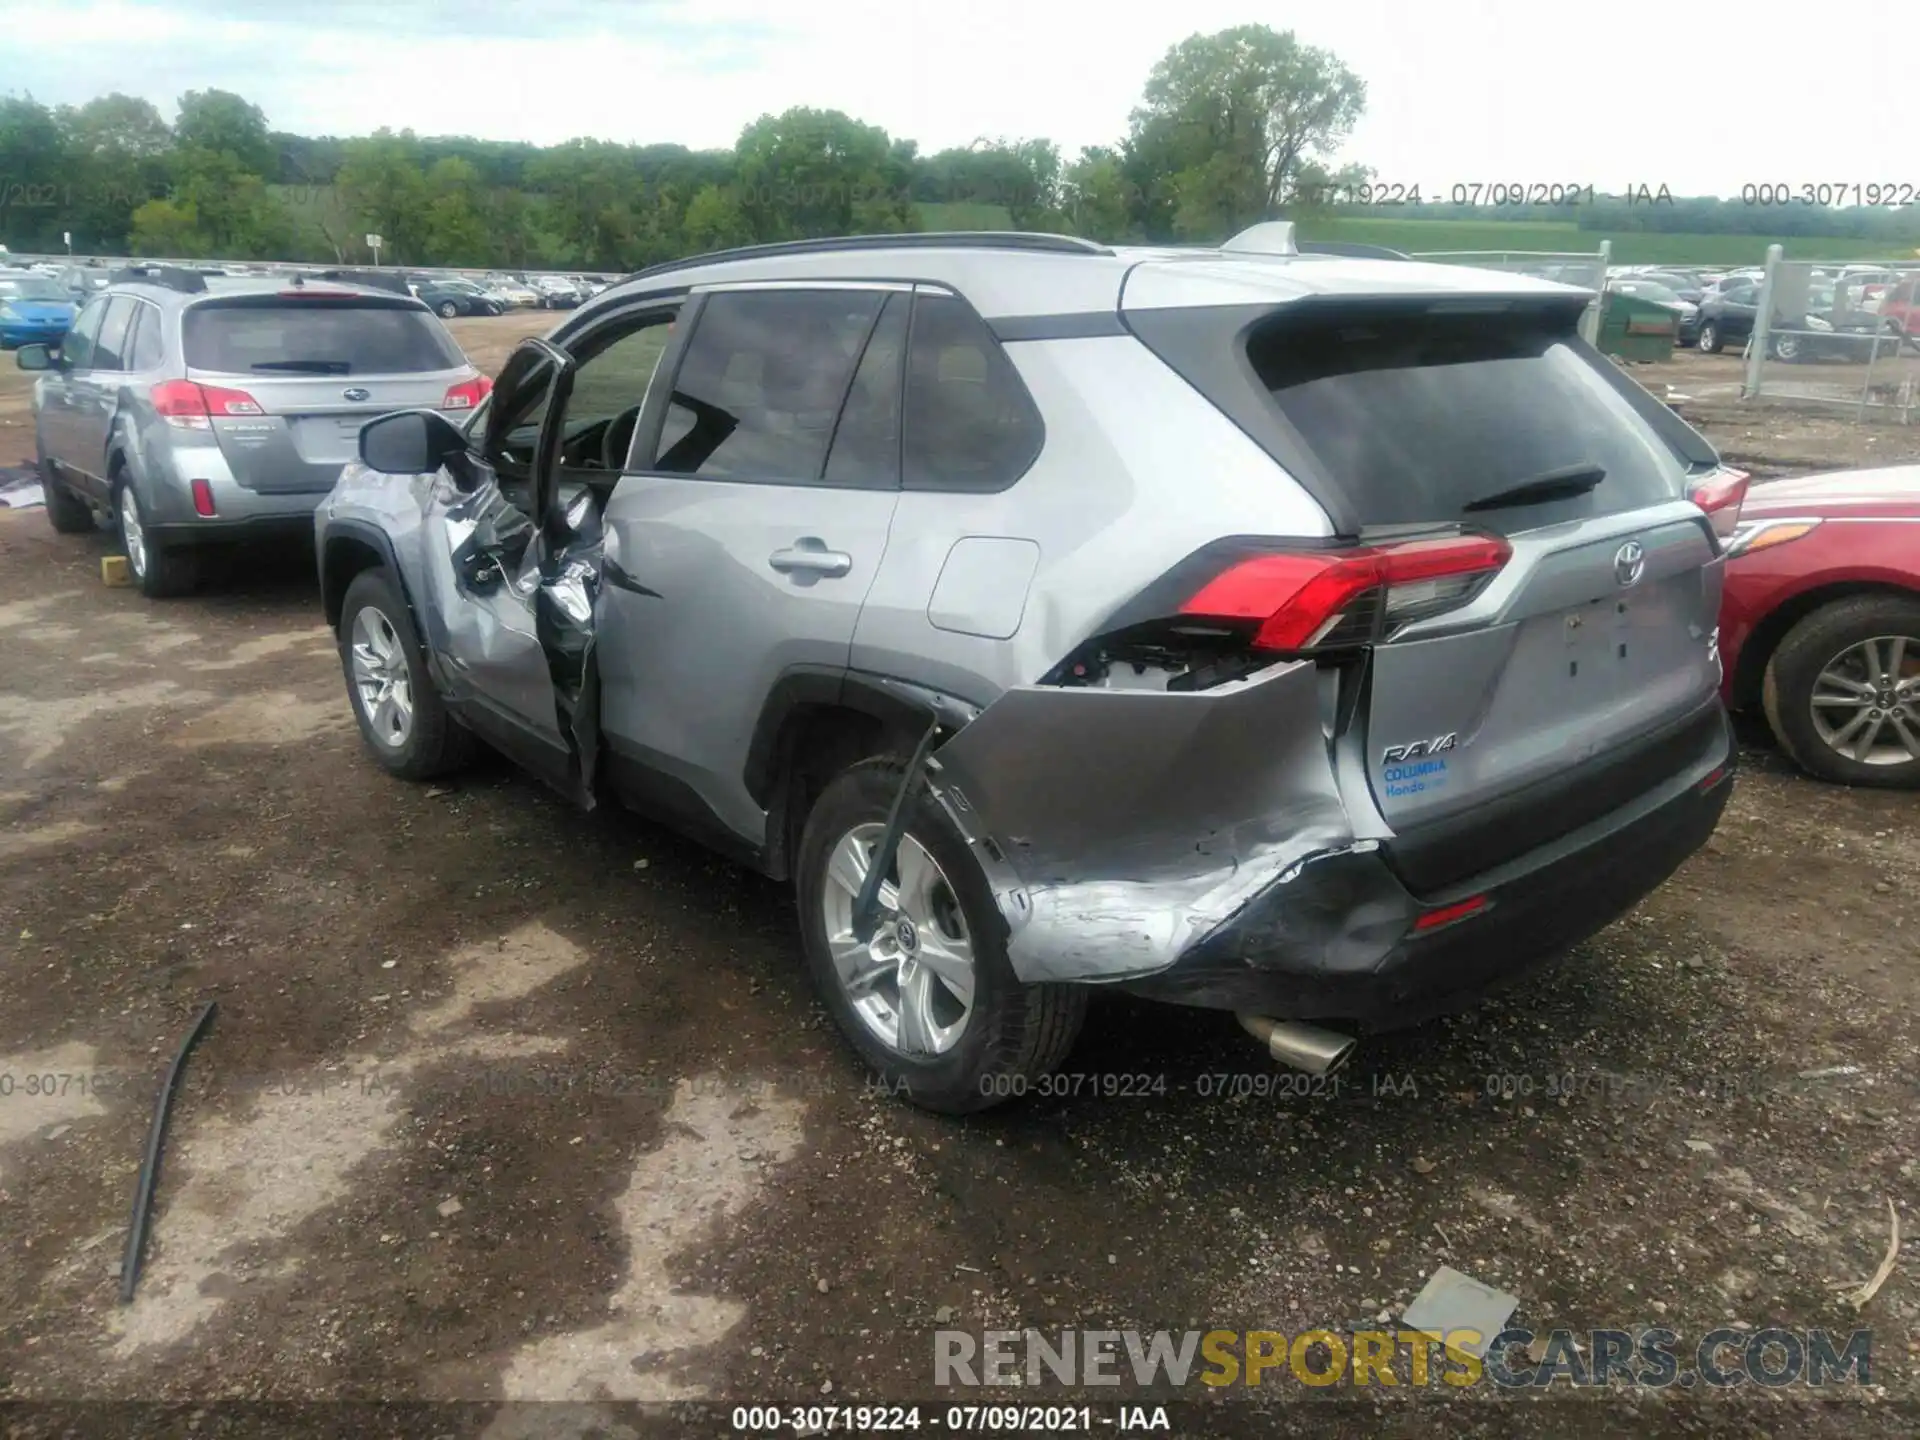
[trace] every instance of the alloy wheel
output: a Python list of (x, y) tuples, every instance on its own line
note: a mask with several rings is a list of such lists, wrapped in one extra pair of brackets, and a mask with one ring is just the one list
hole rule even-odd
[(1816, 677), (1810, 704), (1814, 728), (1822, 741), (1837, 754), (1862, 764), (1901, 765), (1920, 760), (1920, 637), (1884, 636), (1859, 641), (1832, 658)]
[(382, 610), (369, 606), (356, 613), (351, 630), (350, 659), (353, 682), (368, 729), (381, 744), (396, 750), (404, 746), (411, 734), (414, 710), (407, 654), (391, 621)]
[(147, 570), (147, 553), (143, 528), (137, 501), (130, 485), (123, 485), (119, 496), (119, 513), (122, 541), (130, 567), (136, 578), (143, 578)]
[(875, 1038), (902, 1056), (943, 1056), (958, 1043), (972, 1014), (977, 974), (973, 945), (957, 894), (945, 872), (925, 846), (911, 834), (902, 834), (893, 866), (879, 890), (880, 919), (871, 940), (862, 943), (853, 932), (852, 916), (855, 899), (865, 881), (885, 827), (872, 822), (848, 830), (831, 850), (822, 883), (822, 916), (834, 972), (853, 1011)]

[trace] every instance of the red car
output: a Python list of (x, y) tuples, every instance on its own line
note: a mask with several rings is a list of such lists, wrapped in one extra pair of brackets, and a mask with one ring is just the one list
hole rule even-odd
[(1807, 771), (1826, 780), (1861, 785), (1920, 788), (1920, 465), (1820, 475), (1754, 486), (1748, 492), (1729, 546), (1720, 628), (1726, 701), (1734, 709), (1762, 709), (1782, 748)]

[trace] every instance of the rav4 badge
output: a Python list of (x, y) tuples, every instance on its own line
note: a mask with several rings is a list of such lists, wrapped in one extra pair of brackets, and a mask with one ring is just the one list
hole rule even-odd
[(1452, 750), (1457, 745), (1457, 733), (1450, 732), (1430, 739), (1387, 747), (1383, 754), (1382, 763), (1388, 765), (1438, 754)]

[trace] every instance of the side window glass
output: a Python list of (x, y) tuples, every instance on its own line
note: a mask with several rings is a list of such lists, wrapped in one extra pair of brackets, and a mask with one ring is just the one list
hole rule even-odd
[(908, 345), (905, 405), (904, 485), (911, 490), (990, 492), (1008, 488), (1025, 472), (1039, 452), (1045, 434), (1041, 419), (1016, 370), (984, 323), (970, 307), (955, 297), (923, 293), (916, 295)]
[(91, 362), (92, 368), (104, 371), (118, 371), (124, 368), (123, 362), (129, 329), (139, 302), (127, 296), (113, 297), (95, 343)]
[(823, 289), (721, 292), (707, 296), (680, 367), (652, 469), (716, 479), (810, 484), (819, 482), (834, 428), (863, 345), (885, 296), (875, 291)]
[(126, 368), (135, 371), (146, 371), (159, 367), (163, 360), (163, 347), (161, 329), (163, 318), (158, 309), (142, 303), (138, 308)]
[(61, 343), (61, 351), (70, 368), (77, 370), (90, 368), (93, 363), (94, 345), (109, 303), (108, 298), (103, 296), (90, 301), (80, 312), (73, 326)]
[(905, 294), (889, 295), (860, 362), (834, 434), (824, 476), (826, 485), (854, 488), (894, 489), (899, 483), (902, 400), (902, 369), (911, 299)]
[(564, 430), (560, 463), (567, 468), (624, 470), (642, 406), (671, 333), (672, 314), (655, 314), (613, 338), (589, 337), (578, 362), (563, 419)]

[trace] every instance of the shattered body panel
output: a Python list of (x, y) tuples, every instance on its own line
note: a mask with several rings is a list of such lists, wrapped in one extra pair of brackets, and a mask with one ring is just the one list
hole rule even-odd
[(445, 475), (390, 476), (349, 465), (315, 521), (322, 536), (368, 526), (383, 535), (421, 629), (436, 684), (469, 721), (487, 717), (523, 728), (553, 752), (535, 766), (550, 782), (584, 806), (591, 807), (598, 742), (598, 713), (593, 634), (600, 589), (602, 534), (592, 506), (574, 507), (565, 537), (556, 544), (504, 495), (491, 474), (465, 494)]
[(1329, 759), (1316, 668), (1295, 662), (1207, 692), (1021, 686), (1008, 691), (934, 754), (933, 789), (982, 862), (1009, 928), (1008, 951), (1016, 974), (1025, 982), (1141, 977), (1166, 968), (1263, 890), (1317, 855), (1343, 850), (1355, 842)]

